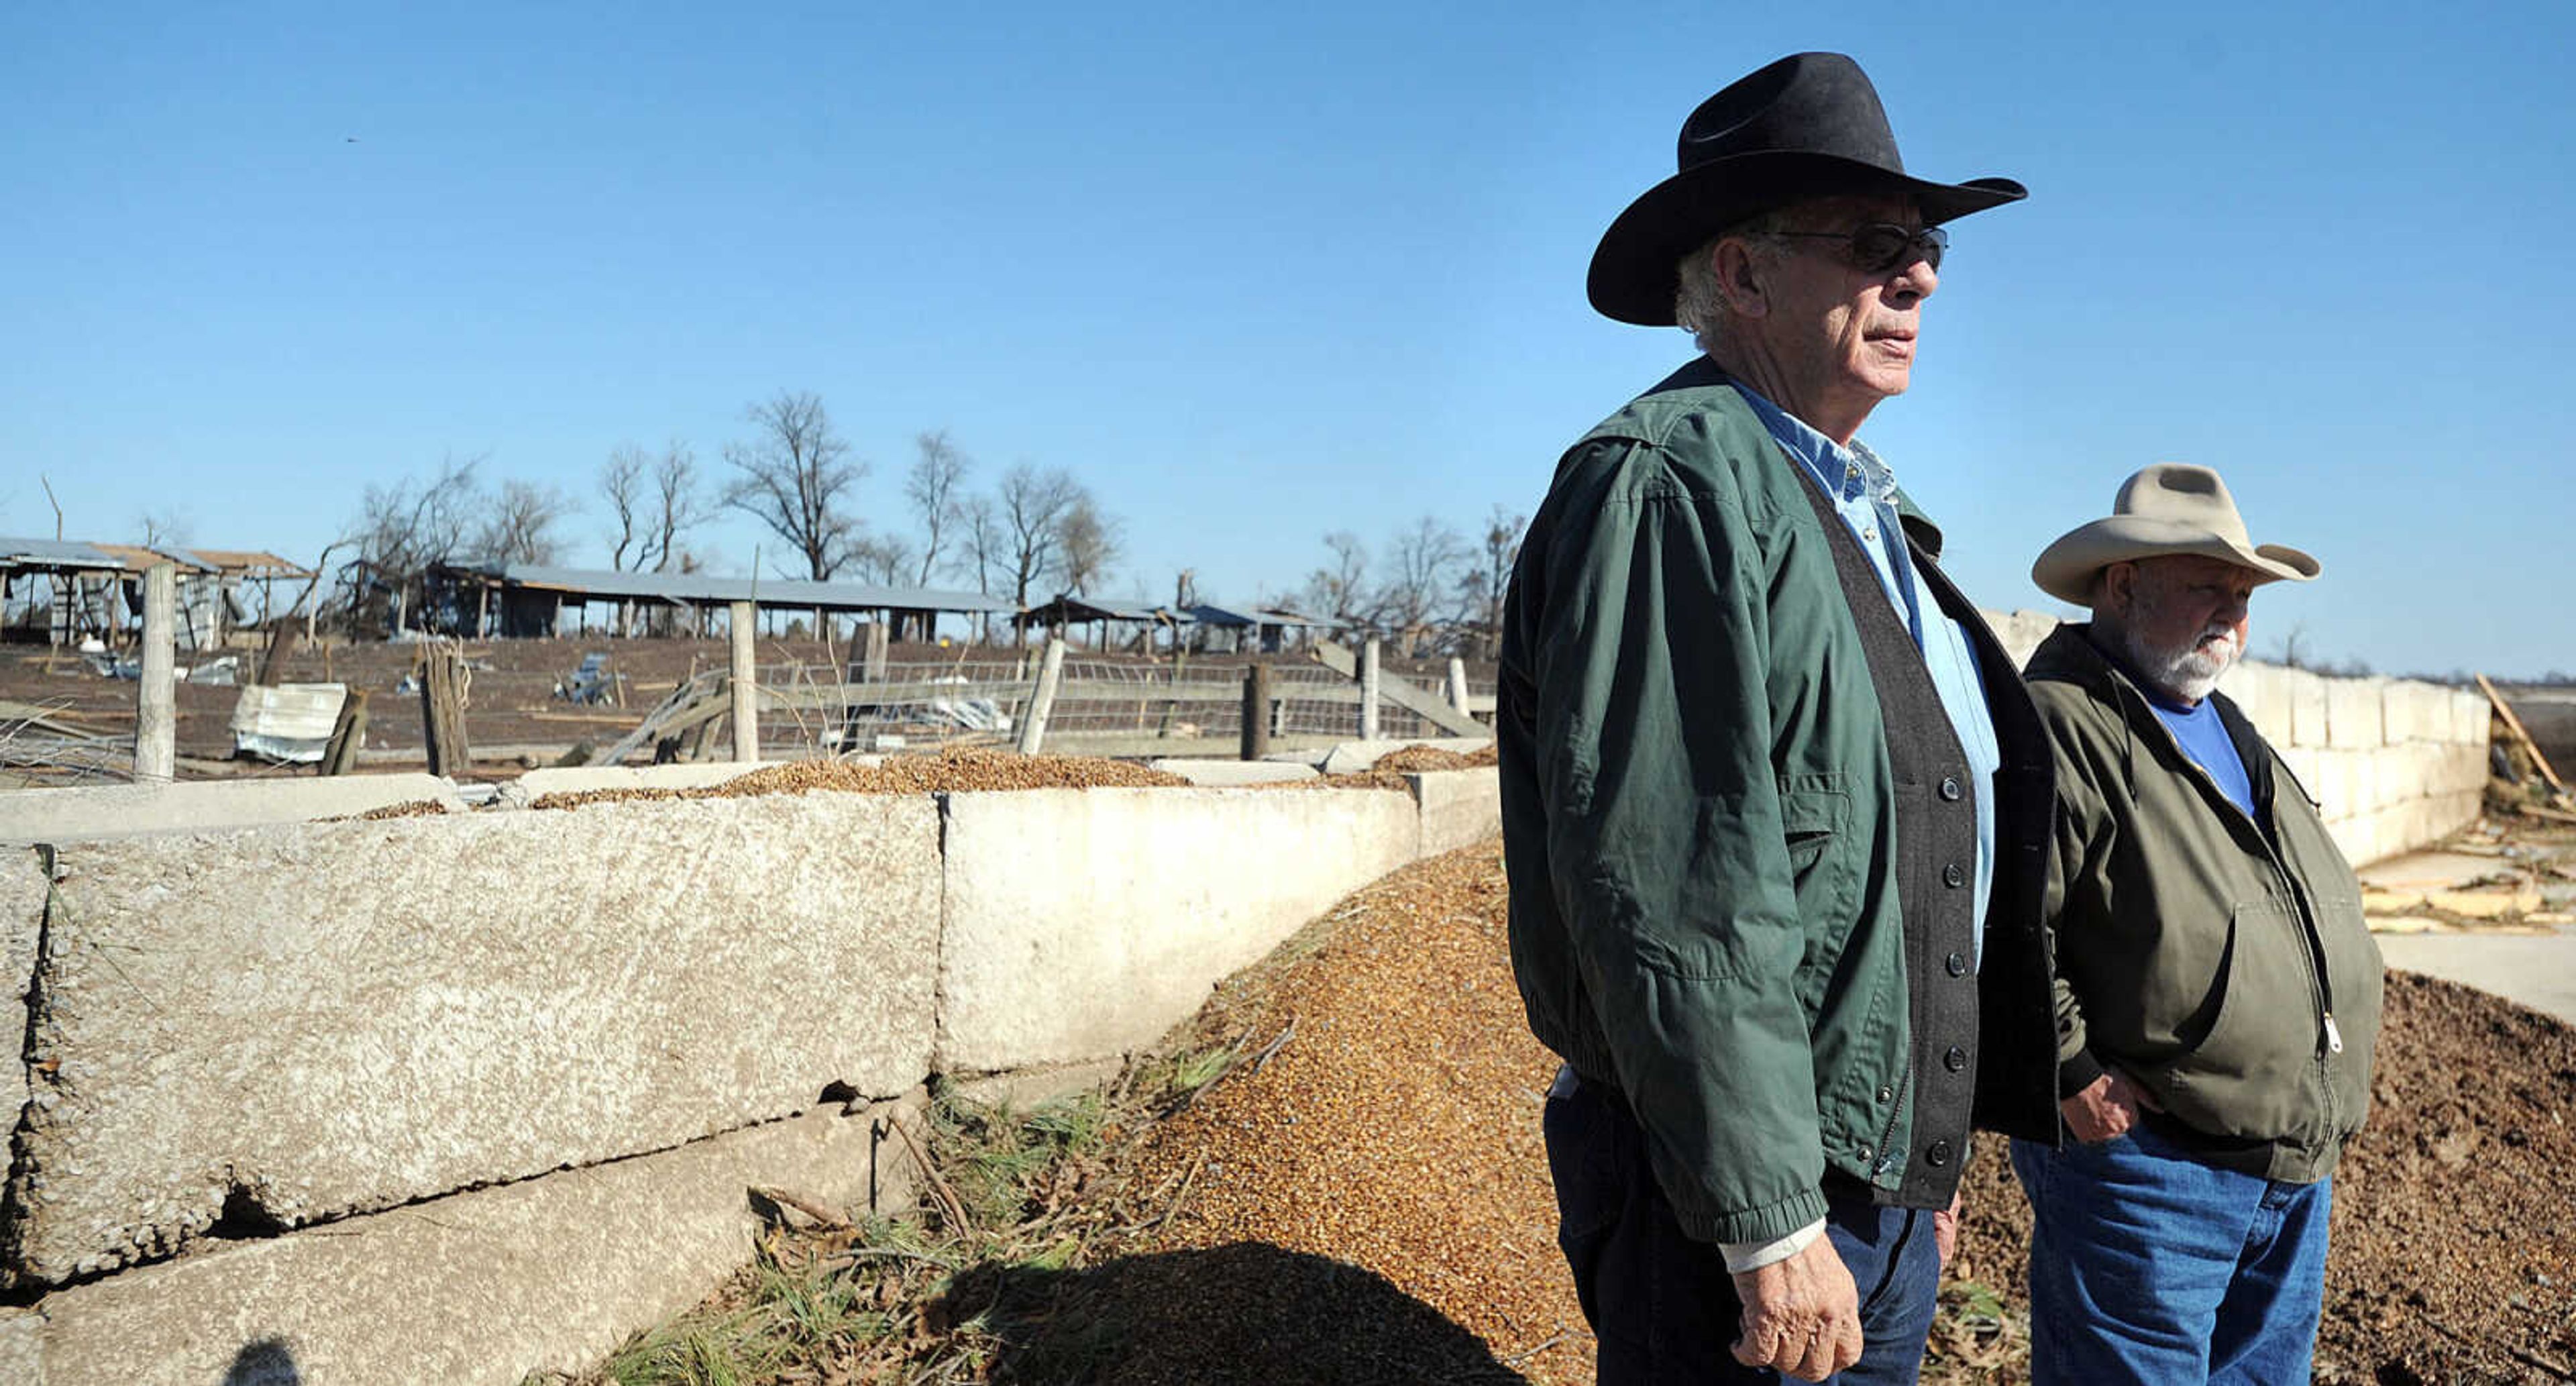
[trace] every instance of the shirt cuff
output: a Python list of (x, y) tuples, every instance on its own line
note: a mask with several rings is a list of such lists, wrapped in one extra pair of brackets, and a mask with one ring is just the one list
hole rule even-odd
[(1730, 1274), (1741, 1275), (1787, 1259), (1800, 1253), (1824, 1233), (1825, 1220), (1819, 1219), (1783, 1237), (1771, 1241), (1745, 1243), (1723, 1242), (1718, 1243)]

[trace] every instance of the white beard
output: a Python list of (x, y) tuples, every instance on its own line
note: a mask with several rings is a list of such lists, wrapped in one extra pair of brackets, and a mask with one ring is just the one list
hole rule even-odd
[(2221, 676), (2244, 655), (2242, 644), (2231, 626), (2216, 626), (2198, 633), (2191, 643), (2178, 649), (2157, 649), (2146, 646), (2131, 629), (2122, 629), (2117, 633), (2122, 655), (2143, 676), (2161, 691), (2195, 705), (2208, 696)]

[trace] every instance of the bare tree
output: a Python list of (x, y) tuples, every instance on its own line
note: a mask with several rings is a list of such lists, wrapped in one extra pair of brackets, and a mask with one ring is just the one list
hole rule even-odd
[(913, 556), (909, 543), (900, 537), (890, 536), (862, 536), (852, 545), (847, 568), (862, 581), (888, 586), (903, 586), (912, 568)]
[(1076, 485), (1071, 499), (1056, 522), (1056, 569), (1065, 590), (1078, 593), (1092, 592), (1103, 582), (1122, 551), (1121, 522), (1102, 513), (1088, 490)]
[(1460, 579), (1460, 593), (1470, 620), (1476, 625), (1482, 656), (1493, 659), (1498, 653), (1502, 606), (1528, 518), (1510, 514), (1498, 504), (1490, 510), (1475, 565)]
[(646, 547), (638, 557), (639, 569), (649, 562), (655, 572), (669, 571), (680, 539), (685, 533), (713, 517), (716, 507), (699, 488), (695, 454), (686, 444), (676, 439), (667, 444), (662, 456), (654, 461), (655, 509)]
[(630, 443), (615, 447), (597, 474), (597, 487), (607, 503), (612, 526), (612, 569), (626, 572), (629, 548), (638, 548), (636, 567), (639, 571), (647, 560), (640, 548), (645, 522), (643, 486), (649, 462), (642, 448)]
[(949, 571), (974, 575), (979, 594), (990, 596), (993, 577), (1003, 569), (1006, 546), (997, 509), (991, 497), (976, 493), (960, 501), (958, 526), (965, 550), (951, 562)]
[(827, 581), (851, 558), (862, 536), (858, 519), (845, 511), (845, 494), (868, 473), (867, 464), (850, 458), (848, 444), (835, 433), (820, 397), (811, 393), (781, 391), (774, 399), (748, 407), (745, 418), (758, 430), (754, 440), (726, 445), (725, 460), (742, 474), (724, 492), (723, 503), (756, 516), (797, 550), (815, 581)]
[(1374, 627), (1377, 617), (1368, 582), (1369, 558), (1365, 547), (1357, 537), (1346, 530), (1327, 533), (1323, 540), (1332, 561), (1312, 571), (1298, 598), (1307, 614), (1328, 619), (1338, 636)]
[(1388, 629), (1399, 636), (1406, 655), (1414, 653), (1426, 628), (1435, 621), (1441, 595), (1451, 587), (1453, 570), (1468, 556), (1466, 546), (1457, 532), (1428, 514), (1397, 536), (1389, 550), (1391, 571), (1379, 596)]
[(496, 563), (551, 564), (560, 556), (561, 542), (553, 528), (574, 509), (571, 499), (555, 487), (513, 480), (504, 482), (495, 496), (490, 499), (476, 528), (472, 548), (478, 556)]
[(158, 549), (164, 545), (184, 546), (189, 543), (193, 532), (193, 526), (175, 510), (165, 509), (157, 512), (145, 511), (138, 514), (136, 524), (142, 532), (142, 548)]
[(1062, 469), (1041, 470), (1022, 463), (1004, 475), (997, 496), (996, 515), (1002, 540), (999, 569), (1011, 588), (1012, 599), (1022, 607), (1028, 606), (1032, 586), (1057, 570), (1061, 520), (1080, 494), (1080, 486)]
[(941, 551), (963, 520), (957, 491), (972, 461), (950, 442), (945, 429), (917, 435), (918, 457), (907, 475), (904, 492), (921, 526), (923, 539), (915, 585), (926, 586), (938, 565)]
[(461, 460), (449, 455), (425, 485), (406, 478), (389, 487), (369, 485), (364, 490), (361, 514), (346, 538), (355, 555), (340, 571), (340, 602), (354, 628), (366, 628), (389, 614), (398, 620), (419, 608), (427, 568), (460, 556), (481, 498), (476, 472), (488, 453)]

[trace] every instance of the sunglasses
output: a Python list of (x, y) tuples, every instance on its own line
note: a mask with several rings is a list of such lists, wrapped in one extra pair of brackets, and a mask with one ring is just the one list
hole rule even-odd
[(1929, 267), (1938, 270), (1948, 245), (1948, 234), (1944, 228), (1928, 227), (1917, 230), (1890, 223), (1869, 223), (1849, 232), (1813, 232), (1775, 231), (1767, 233), (1779, 237), (1845, 241), (1848, 261), (1854, 268), (1871, 273), (1891, 272), (1906, 261), (1909, 253), (1918, 254)]

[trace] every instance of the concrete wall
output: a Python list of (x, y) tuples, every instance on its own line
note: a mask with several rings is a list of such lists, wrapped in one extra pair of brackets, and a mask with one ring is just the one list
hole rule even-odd
[(2325, 678), (2303, 671), (2250, 663), (2229, 672), (2221, 683), (2298, 777), (2347, 856), (2358, 866), (2437, 841), (2477, 818), (2487, 780), (2488, 710), (2484, 694), (2415, 681), (2380, 678)]
[(355, 815), (397, 804), (433, 800), (450, 809), (463, 809), (455, 783), (422, 772), (332, 777), (189, 781), (0, 791), (0, 846), (116, 839), (151, 832), (233, 829)]
[[(2409, 680), (2325, 677), (2310, 672), (2248, 661), (2227, 672), (2219, 685), (2291, 767), (2349, 859), (2358, 866), (2440, 840), (2477, 818), (2487, 777), (2488, 707), (2483, 693)], [(2056, 619), (2028, 611), (1985, 615), (2004, 644), (2022, 662), (2054, 628)]]
[(1418, 856), (1420, 829), (1415, 801), (1402, 791), (1244, 789), (1061, 789), (949, 797), (946, 910), (941, 961), (940, 1055), (947, 1070), (994, 1071), (1107, 1055), (1143, 1047), (1202, 1002), (1215, 982), (1257, 960), (1338, 898)]
[[(937, 806), (926, 798), (834, 795), (600, 805), (575, 812), (351, 822), (65, 846), (34, 988), (43, 1001), (33, 1035), (37, 1095), (16, 1153), (12, 1271), (49, 1284), (168, 1254), (231, 1213), (291, 1228), (489, 1183), (666, 1148), (801, 1109), (834, 1083), (877, 1097), (906, 1091), (928, 1071), (941, 870)], [(805, 1000), (818, 979), (833, 979), (827, 999)]]
[[(1422, 854), (1498, 830), (1492, 770), (1409, 776), (1406, 791), (1190, 789), (673, 800), (190, 832), (196, 812), (124, 814), (115, 837), (0, 850), (0, 952), (32, 1047), (8, 1091), (22, 1100), (0, 1228), (0, 1275), (44, 1295), (31, 1310), (0, 1310), (0, 1380), (202, 1382), (289, 1362), (302, 1380), (514, 1381), (534, 1369), (576, 1369), (699, 1297), (749, 1250), (746, 1184), (775, 1184), (852, 1207), (908, 1185), (879, 1159), (879, 1126), (838, 1116), (844, 1098), (894, 1099), (934, 1071), (1049, 1071), (1143, 1046), (1195, 1010), (1214, 981), (1263, 954), (1349, 891)], [(333, 781), (261, 802), (262, 818), (342, 807)]]

